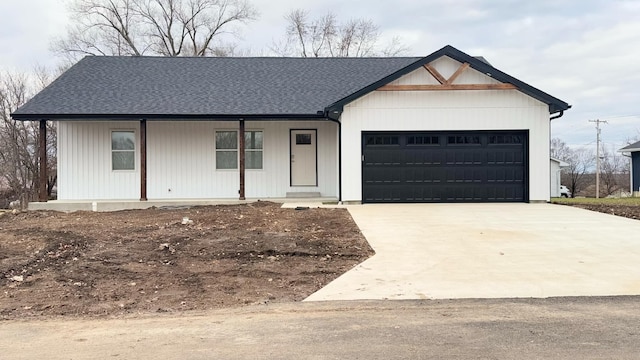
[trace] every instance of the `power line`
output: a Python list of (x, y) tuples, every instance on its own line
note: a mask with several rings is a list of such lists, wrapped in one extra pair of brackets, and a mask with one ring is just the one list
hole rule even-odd
[(633, 114), (631, 115), (623, 115), (607, 117), (604, 119), (616, 119), (620, 118), (635, 117), (640, 117), (640, 114)]

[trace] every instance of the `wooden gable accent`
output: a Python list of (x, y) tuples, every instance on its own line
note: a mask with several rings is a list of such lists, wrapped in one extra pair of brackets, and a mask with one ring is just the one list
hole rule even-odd
[(379, 88), (376, 90), (383, 91), (426, 91), (449, 90), (512, 90), (518, 88), (512, 84), (502, 83), (500, 84), (460, 84), (458, 85), (454, 84), (448, 85), (444, 84), (440, 85), (386, 85)]
[(450, 90), (512, 90), (518, 88), (514, 85), (509, 83), (491, 84), (452, 84), (463, 72), (469, 68), (470, 64), (465, 62), (448, 78), (446, 78), (434, 67), (430, 64), (426, 64), (423, 66), (439, 83), (439, 85), (392, 85), (388, 84), (380, 87), (376, 90), (383, 91), (427, 91)]

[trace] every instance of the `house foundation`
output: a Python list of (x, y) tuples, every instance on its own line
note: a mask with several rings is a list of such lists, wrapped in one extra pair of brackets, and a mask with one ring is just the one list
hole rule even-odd
[(84, 211), (104, 212), (124, 210), (156, 208), (163, 209), (175, 209), (202, 206), (225, 205), (231, 205), (244, 204), (261, 201), (267, 201), (285, 204), (293, 204), (298, 205), (304, 203), (304, 206), (315, 205), (311, 207), (317, 207), (324, 204), (334, 204), (338, 202), (338, 199), (334, 197), (315, 197), (313, 198), (285, 198), (247, 199), (243, 200), (235, 199), (189, 199), (155, 200), (139, 201), (141, 200), (102, 200), (72, 201), (56, 200), (45, 202), (31, 202), (28, 206), (28, 210), (38, 211), (39, 210), (46, 210), (67, 212)]

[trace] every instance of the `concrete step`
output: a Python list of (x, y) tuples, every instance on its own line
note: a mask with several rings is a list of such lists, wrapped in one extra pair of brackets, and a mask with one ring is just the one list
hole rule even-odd
[(321, 196), (320, 192), (287, 192), (286, 195), (287, 198), (320, 198)]

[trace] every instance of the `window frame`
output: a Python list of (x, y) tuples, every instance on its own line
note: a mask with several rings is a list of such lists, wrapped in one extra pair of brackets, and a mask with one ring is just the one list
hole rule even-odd
[[(214, 136), (214, 148), (215, 154), (214, 159), (216, 171), (238, 171), (240, 162), (239, 154), (240, 154), (239, 130), (235, 129), (216, 129)], [(245, 136), (249, 133), (262, 133), (262, 145), (260, 149), (251, 149), (247, 148), (247, 143), (245, 138), (245, 171), (263, 171), (265, 167), (264, 164), (264, 150), (265, 144), (264, 129), (247, 129), (245, 132)], [(223, 132), (231, 132), (235, 133), (236, 143), (235, 149), (218, 149), (217, 144), (217, 134)], [(219, 151), (228, 152), (236, 152), (236, 167), (232, 168), (218, 168), (217, 154)], [(260, 152), (262, 168), (250, 168), (246, 166), (247, 164), (246, 158), (248, 153), (257, 153)]]
[[(245, 138), (245, 170), (259, 171), (264, 170), (264, 131), (260, 129), (251, 129), (249, 130), (245, 130), (245, 136), (249, 133), (262, 133), (261, 138), (262, 136), (261, 143), (261, 147), (258, 149), (251, 149), (246, 147), (247, 143)], [(247, 163), (246, 159), (247, 153), (258, 153), (259, 151), (261, 159), (260, 164), (261, 162), (261, 167), (259, 168), (252, 168), (246, 167)], [(239, 148), (239, 144), (238, 142), (238, 146)]]
[[(488, 136), (488, 146), (520, 146), (524, 145), (524, 138), (522, 135), (514, 134), (494, 134)], [(508, 142), (507, 139), (512, 139)], [(516, 140), (518, 141), (511, 141)]]
[[(136, 129), (111, 129), (109, 133), (110, 135), (109, 139), (110, 147), (110, 166), (111, 172), (123, 173), (130, 172), (136, 172), (138, 167), (137, 163), (138, 143), (139, 141)], [(134, 148), (129, 150), (115, 150), (113, 147), (113, 133), (132, 133), (134, 140)], [(125, 152), (129, 153), (133, 153), (133, 169), (114, 169), (113, 155), (115, 151), (121, 153)]]
[[(446, 146), (455, 146), (476, 147), (481, 147), (483, 144), (483, 140), (482, 135), (476, 135), (461, 133), (463, 134), (457, 134), (447, 135), (446, 140)], [(478, 141), (467, 142), (469, 139), (473, 139)], [(450, 141), (453, 137), (454, 141)], [(460, 142), (458, 141), (464, 139)]]
[[(231, 171), (238, 170), (239, 166), (239, 148), (238, 129), (220, 129), (215, 131), (214, 138), (214, 148), (215, 154), (214, 152), (215, 171)], [(235, 152), (236, 166), (232, 168), (218, 168), (218, 152)], [(231, 132), (235, 134), (236, 145), (234, 149), (230, 148), (229, 149), (225, 148), (221, 149), (218, 148), (218, 133), (226, 133)]]
[[(440, 137), (439, 135), (419, 134), (407, 134), (405, 138), (406, 138), (406, 147), (436, 147), (441, 146)], [(425, 139), (429, 139), (429, 142), (424, 142)], [(414, 139), (412, 144), (411, 139)], [(418, 143), (418, 139), (421, 141)], [(435, 138), (435, 143), (434, 141)]]
[[(391, 135), (384, 133), (386, 134), (370, 134), (366, 135), (364, 140), (365, 142), (365, 146), (370, 147), (399, 147), (401, 142), (400, 140), (401, 136), (400, 134), (395, 134)], [(374, 143), (369, 143), (371, 139)], [(390, 142), (385, 143), (387, 139)], [(377, 143), (379, 139), (381, 143)]]

